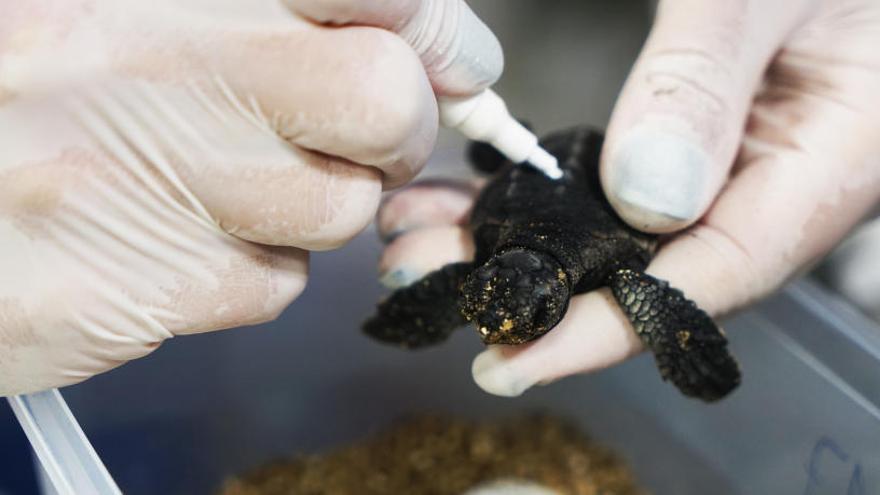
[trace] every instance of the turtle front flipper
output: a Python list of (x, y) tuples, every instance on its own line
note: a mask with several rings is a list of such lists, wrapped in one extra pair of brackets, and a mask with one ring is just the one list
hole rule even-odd
[(723, 398), (739, 385), (741, 376), (738, 365), (727, 349), (727, 339), (709, 316), (683, 295), (681, 291), (671, 287), (665, 282), (646, 274), (627, 269), (620, 269), (612, 274), (609, 285), (615, 297), (643, 342), (654, 354), (658, 368), (664, 380), (672, 381), (684, 395), (696, 397), (708, 402)]
[(439, 343), (447, 339), (452, 332), (467, 323), (459, 311), (459, 287), (473, 268), (473, 263), (453, 263), (431, 273), (411, 285), (399, 289), (392, 293), (390, 297), (378, 305), (377, 314), (363, 324), (363, 332), (380, 341), (399, 345), (406, 348), (418, 348)]

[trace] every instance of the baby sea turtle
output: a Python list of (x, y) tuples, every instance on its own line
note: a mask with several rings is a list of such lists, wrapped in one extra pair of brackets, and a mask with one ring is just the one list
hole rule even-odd
[(653, 352), (662, 378), (671, 381), (686, 395), (712, 402), (730, 393), (740, 382), (739, 366), (728, 351), (726, 337), (709, 316), (668, 283), (643, 273), (657, 248), (657, 236), (635, 230), (620, 219), (606, 200), (599, 181), (598, 166), (603, 134), (587, 127), (576, 127), (547, 135), (540, 144), (558, 159), (565, 176), (555, 181), (530, 167), (512, 164), (487, 145), (473, 143), (470, 152), (471, 163), (479, 170), (497, 173), (477, 198), (469, 223), (476, 246), (475, 261), (449, 264), (407, 287), (398, 290), (378, 306), (377, 314), (364, 324), (365, 332), (378, 340), (413, 348), (439, 343), (468, 321), (475, 324), (484, 344), (519, 344), (534, 340), (551, 330), (565, 315), (571, 296), (607, 286), (645, 345)]

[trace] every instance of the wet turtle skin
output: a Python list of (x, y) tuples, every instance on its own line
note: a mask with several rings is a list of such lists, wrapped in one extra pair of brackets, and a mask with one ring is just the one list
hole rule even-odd
[(564, 316), (571, 296), (607, 286), (643, 342), (654, 353), (661, 376), (676, 385), (683, 394), (714, 402), (730, 393), (740, 382), (739, 366), (727, 350), (727, 339), (711, 318), (678, 290), (644, 272), (657, 247), (657, 236), (632, 229), (616, 215), (603, 194), (599, 180), (598, 165), (603, 135), (589, 127), (577, 127), (550, 134), (541, 141), (542, 146), (558, 159), (565, 176), (554, 181), (531, 167), (512, 164), (487, 145), (472, 143), (469, 157), (478, 170), (496, 172), (477, 200), (469, 220), (476, 247), (474, 262), (450, 264), (397, 291), (379, 305), (376, 314), (364, 324), (365, 332), (376, 339), (414, 349), (444, 341), (454, 330), (471, 321), (485, 344), (519, 344), (531, 341), (550, 331)]

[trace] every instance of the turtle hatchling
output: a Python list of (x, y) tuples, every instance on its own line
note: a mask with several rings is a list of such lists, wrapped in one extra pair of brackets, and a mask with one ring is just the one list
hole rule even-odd
[(364, 324), (365, 333), (379, 340), (412, 349), (438, 343), (468, 322), (474, 323), (484, 344), (519, 344), (535, 340), (553, 329), (565, 315), (571, 296), (607, 286), (645, 346), (653, 352), (662, 378), (673, 383), (683, 394), (712, 402), (729, 394), (740, 382), (739, 366), (728, 350), (726, 337), (709, 316), (678, 290), (644, 272), (657, 248), (658, 236), (633, 229), (618, 217), (603, 194), (599, 180), (598, 166), (603, 134), (589, 127), (576, 127), (547, 135), (540, 144), (557, 158), (564, 177), (554, 180), (533, 168), (511, 163), (488, 145), (472, 142), (469, 155), (474, 168), (494, 174), (476, 201), (468, 223), (476, 246), (474, 262), (451, 263), (406, 287), (397, 290), (377, 306), (377, 313)]

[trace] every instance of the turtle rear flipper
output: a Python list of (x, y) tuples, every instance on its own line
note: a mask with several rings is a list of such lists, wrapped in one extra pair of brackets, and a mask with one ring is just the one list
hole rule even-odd
[(378, 305), (377, 314), (363, 324), (363, 331), (377, 340), (407, 348), (417, 348), (436, 344), (446, 340), (453, 331), (467, 323), (459, 310), (459, 287), (473, 268), (473, 263), (451, 263), (427, 275), (413, 284), (399, 289), (392, 293), (390, 297)]
[(684, 395), (700, 398), (705, 401), (714, 401), (724, 397), (737, 387), (741, 378), (738, 365), (727, 349), (727, 339), (711, 318), (678, 290), (666, 283), (646, 274), (627, 269), (621, 269), (612, 274), (609, 287), (643, 342), (654, 353), (657, 365), (664, 380), (672, 381)]

